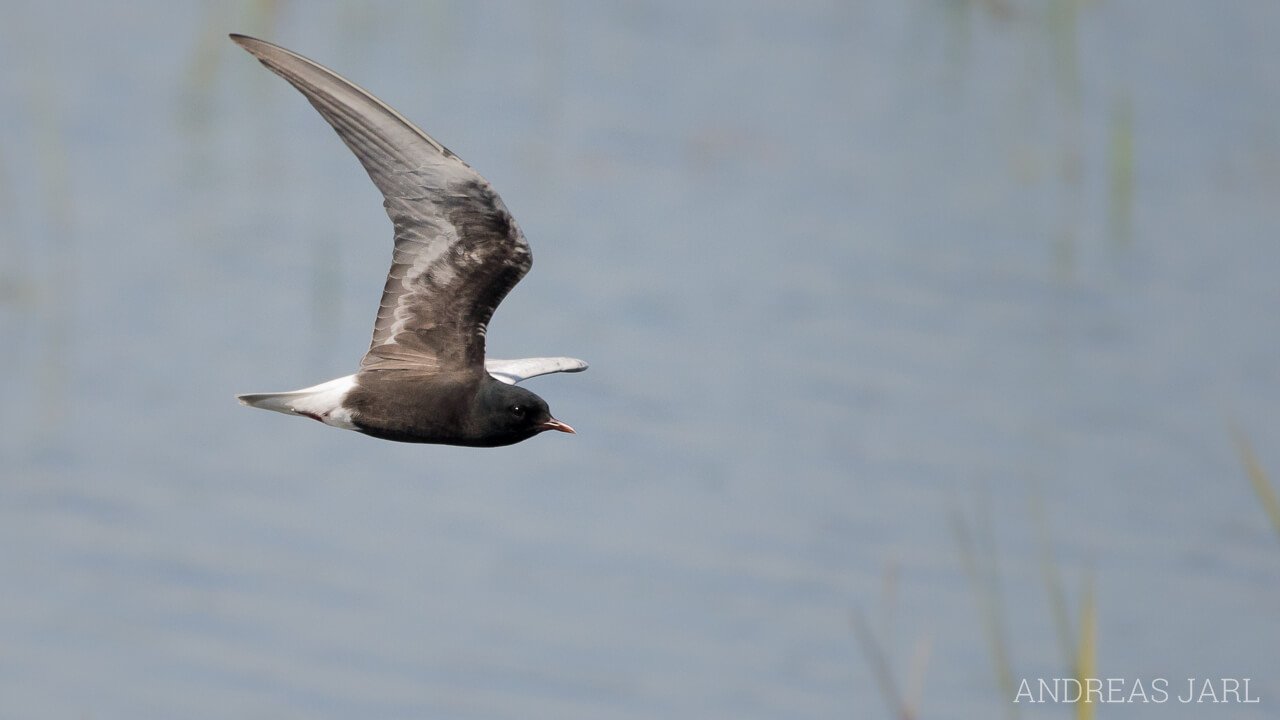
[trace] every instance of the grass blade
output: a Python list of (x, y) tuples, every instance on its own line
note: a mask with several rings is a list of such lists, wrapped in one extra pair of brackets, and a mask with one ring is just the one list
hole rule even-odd
[(1248, 439), (1235, 425), (1231, 425), (1230, 430), (1239, 456), (1249, 481), (1258, 497), (1276, 532), (1280, 537), (1280, 500), (1274, 487), (1258, 460)]

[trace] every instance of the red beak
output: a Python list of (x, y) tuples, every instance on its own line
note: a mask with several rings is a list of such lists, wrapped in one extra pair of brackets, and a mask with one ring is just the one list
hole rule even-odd
[(576, 431), (569, 425), (552, 418), (544, 423), (539, 427), (543, 430), (555, 430), (572, 434), (576, 434)]

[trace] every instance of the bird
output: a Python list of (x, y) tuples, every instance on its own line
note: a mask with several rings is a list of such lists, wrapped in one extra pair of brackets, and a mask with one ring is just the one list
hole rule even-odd
[(246, 406), (315, 419), (327, 425), (390, 441), (482, 447), (510, 446), (548, 430), (577, 432), (552, 416), (544, 399), (515, 383), (547, 373), (584, 371), (588, 364), (575, 358), (555, 357), (504, 360), (484, 358), (487, 326), (497, 306), (531, 268), (532, 254), (522, 231), (493, 187), (467, 163), (372, 94), (324, 66), (277, 45), (241, 34), (230, 34), (231, 39), (302, 93), (356, 156), (384, 198), (384, 206), (394, 226), (394, 251), (369, 347), (356, 373), (291, 392), (240, 394), (236, 398)]

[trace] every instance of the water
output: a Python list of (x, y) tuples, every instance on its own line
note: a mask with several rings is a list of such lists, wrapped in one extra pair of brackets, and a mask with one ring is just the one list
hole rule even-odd
[[(952, 524), (958, 513), (998, 575), (998, 611), (1015, 679), (1069, 675), (1044, 578), (1041, 539), (1051, 541), (1072, 625), (1090, 582), (1097, 591), (1097, 675), (1130, 679), (1249, 678), (1258, 704), (1213, 707), (1226, 718), (1274, 717), (1280, 700), (1280, 546), (1244, 475), (1228, 427), (1241, 427), (1274, 479), (1280, 472), (1277, 438), (1280, 179), (1279, 11), (1268, 4), (1013, 2), (915, 2), (901, 3), (365, 4), (7, 3), (0, 10), (0, 308), (5, 406), (0, 411), (0, 717), (830, 718), (891, 716), (851, 617), (865, 615), (901, 686), (910, 684), (913, 647), (927, 648), (920, 718), (1067, 717), (1071, 706), (1014, 706), (996, 683), (986, 632)], [(493, 357), (569, 354), (592, 362), (591, 371), (529, 382), (578, 431), (493, 451), (395, 445), (237, 406), (233, 393), (291, 389), (351, 372), (366, 345), (390, 250), (390, 226), (359, 166), (299, 95), (224, 38), (231, 30), (264, 36), (321, 61), (371, 89), (465, 158), (495, 184), (531, 239), (535, 268), (501, 307), (488, 334)], [(1171, 703), (1102, 708), (1122, 717), (1203, 717), (1207, 705)]]

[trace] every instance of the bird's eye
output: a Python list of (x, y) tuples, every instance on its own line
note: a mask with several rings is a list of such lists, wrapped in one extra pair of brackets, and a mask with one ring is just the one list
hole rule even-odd
[(523, 419), (525, 415), (526, 411), (524, 406), (516, 404), (510, 407), (509, 410), (512, 415), (517, 419)]

